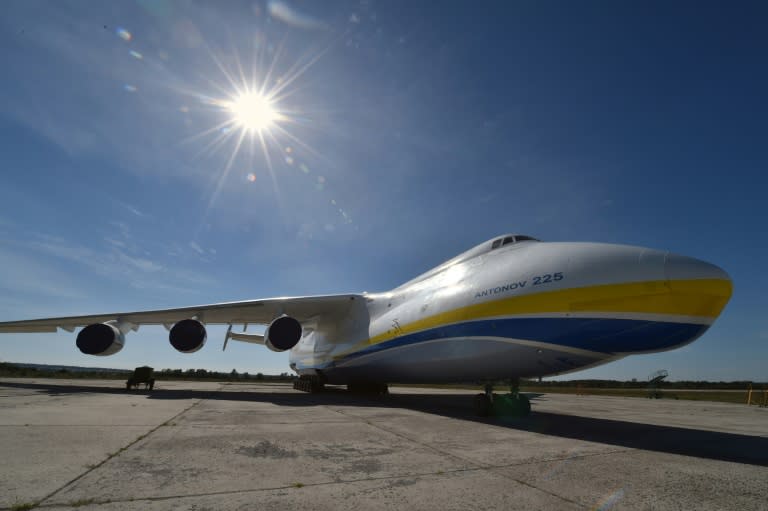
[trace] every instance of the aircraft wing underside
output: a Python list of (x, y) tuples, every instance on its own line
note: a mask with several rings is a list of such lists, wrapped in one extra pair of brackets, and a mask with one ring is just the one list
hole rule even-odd
[(364, 296), (355, 294), (340, 295), (311, 296), (303, 297), (286, 297), (211, 304), (177, 308), (130, 312), (121, 312), (82, 316), (74, 316), (5, 322), (0, 322), (0, 333), (54, 332), (60, 328), (71, 332), (78, 327), (115, 320), (133, 325), (171, 325), (184, 319), (195, 318), (205, 324), (222, 324), (243, 323), (266, 324), (278, 316), (286, 314), (302, 322), (322, 316), (337, 316), (342, 319), (355, 302), (364, 300)]

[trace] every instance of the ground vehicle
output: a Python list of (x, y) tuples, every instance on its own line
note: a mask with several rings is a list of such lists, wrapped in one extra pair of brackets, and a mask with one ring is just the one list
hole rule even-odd
[(153, 377), (153, 368), (148, 366), (136, 367), (133, 373), (126, 382), (126, 389), (130, 390), (132, 388), (139, 388), (139, 384), (144, 384), (146, 389), (152, 390), (154, 386), (155, 380)]

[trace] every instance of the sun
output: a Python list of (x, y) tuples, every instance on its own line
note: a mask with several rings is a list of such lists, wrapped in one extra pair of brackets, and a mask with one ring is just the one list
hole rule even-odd
[[(215, 186), (208, 202), (206, 213), (213, 205), (235, 167), (244, 166), (245, 180), (254, 183), (268, 183), (257, 178), (255, 171), (262, 165), (270, 177), (275, 193), (279, 198), (278, 179), (274, 163), (284, 161), (286, 165), (293, 165), (295, 155), (285, 156), (297, 148), (303, 149), (307, 155), (318, 156), (319, 152), (292, 131), (312, 117), (297, 105), (291, 105), (290, 99), (299, 89), (296, 85), (307, 70), (313, 66), (330, 47), (318, 52), (307, 52), (289, 66), (279, 65), (277, 57), (282, 51), (266, 51), (267, 46), (260, 44), (253, 48), (252, 66), (245, 65), (236, 51), (221, 57), (211, 51), (210, 56), (222, 76), (217, 80), (214, 74), (209, 81), (209, 90), (179, 90), (183, 94), (191, 96), (203, 107), (199, 112), (207, 111), (216, 115), (216, 122), (184, 140), (189, 143), (207, 139), (196, 155), (212, 155), (220, 150), (229, 153), (221, 169), (216, 173)], [(307, 174), (307, 167), (303, 162), (296, 164)], [(186, 114), (190, 111), (186, 105), (179, 109)], [(188, 126), (192, 125), (192, 119), (187, 118)], [(262, 157), (256, 160), (257, 152)]]
[(232, 115), (233, 123), (251, 134), (256, 133), (261, 133), (270, 129), (281, 118), (273, 103), (268, 97), (255, 92), (246, 92), (239, 95), (227, 103), (226, 107)]

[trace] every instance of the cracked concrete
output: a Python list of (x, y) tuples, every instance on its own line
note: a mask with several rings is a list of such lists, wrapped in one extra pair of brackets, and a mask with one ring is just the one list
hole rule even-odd
[(625, 398), (551, 395), (535, 397), (531, 418), (477, 420), (471, 413), (471, 392), (397, 388), (390, 397), (370, 399), (339, 392), (311, 395), (294, 391), (289, 385), (158, 382), (155, 392), (128, 391), (117, 381), (3, 379), (0, 383), (0, 453), (0, 510), (28, 501), (44, 509), (165, 509), (376, 509), (407, 508), (430, 509), (665, 509), (763, 509), (768, 493), (768, 410), (713, 403), (686, 403)]

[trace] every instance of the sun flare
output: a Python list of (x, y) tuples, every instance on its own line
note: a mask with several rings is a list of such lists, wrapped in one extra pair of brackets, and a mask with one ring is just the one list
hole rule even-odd
[[(310, 171), (305, 162), (299, 162), (294, 152), (299, 147), (308, 156), (319, 156), (318, 151), (304, 141), (293, 130), (309, 118), (307, 113), (291, 101), (301, 77), (327, 50), (307, 53), (289, 66), (279, 65), (277, 61), (283, 50), (266, 50), (272, 46), (260, 45), (253, 48), (252, 66), (245, 65), (236, 51), (220, 56), (211, 51), (210, 55), (221, 74), (219, 79), (211, 77), (209, 90), (202, 91), (186, 90), (182, 92), (193, 95), (205, 110), (216, 115), (214, 123), (186, 139), (190, 144), (207, 139), (196, 155), (212, 155), (221, 150), (229, 153), (223, 166), (216, 174), (216, 183), (209, 200), (206, 212), (212, 207), (228, 179), (232, 170), (238, 168), (248, 183), (271, 183), (275, 193), (279, 197), (278, 179), (275, 164), (295, 165), (307, 175)], [(264, 181), (257, 176), (263, 171), (272, 179)], [(179, 109), (187, 115), (191, 110), (185, 105)], [(186, 120), (190, 127), (193, 121), (191, 115)]]
[(257, 132), (260, 133), (271, 128), (280, 117), (272, 102), (266, 97), (260, 94), (253, 92), (245, 92), (235, 98), (227, 104), (227, 108), (233, 116), (233, 122), (242, 129), (252, 134)]

